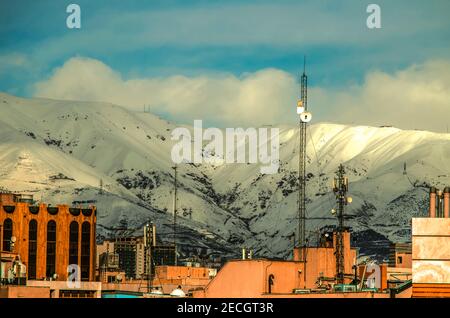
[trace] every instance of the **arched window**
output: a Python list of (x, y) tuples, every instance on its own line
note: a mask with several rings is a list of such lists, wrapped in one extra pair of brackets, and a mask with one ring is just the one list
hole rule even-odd
[(37, 229), (38, 225), (36, 220), (32, 219), (29, 223), (29, 237), (28, 258), (28, 267), (27, 271), (28, 275), (28, 279), (36, 279), (36, 272), (37, 250)]
[(46, 267), (46, 276), (49, 277), (53, 277), (53, 276), (56, 272), (56, 223), (53, 219), (47, 223), (47, 244)]
[(89, 222), (83, 222), (82, 226), (81, 245), (81, 280), (89, 281), (90, 263), (90, 240), (91, 236), (90, 231), (91, 231), (91, 227)]
[(8, 218), (4, 220), (3, 229), (3, 250), (6, 251), (11, 251), (11, 239), (13, 231), (13, 223), (11, 219), (9, 218)]
[(70, 224), (69, 235), (69, 265), (73, 264), (77, 264), (78, 266), (78, 246), (79, 230), (79, 226), (78, 222), (74, 221), (73, 220)]

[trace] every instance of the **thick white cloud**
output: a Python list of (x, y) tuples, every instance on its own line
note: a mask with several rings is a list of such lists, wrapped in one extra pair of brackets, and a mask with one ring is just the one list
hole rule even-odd
[[(196, 77), (174, 76), (162, 78), (123, 79), (120, 74), (98, 60), (78, 57), (69, 60), (48, 79), (35, 84), (35, 96), (63, 99), (110, 102), (141, 111), (144, 105), (149, 105), (153, 111), (167, 114), (172, 118), (189, 123), (196, 119), (201, 119), (231, 127), (239, 125), (254, 126), (265, 124), (291, 123), (296, 120), (295, 107), (298, 90), (298, 84), (291, 74), (275, 69), (267, 69), (237, 77), (233, 75), (200, 76)], [(345, 123), (376, 125), (389, 125), (409, 129), (424, 129), (444, 132), (449, 121), (450, 107), (450, 61), (437, 60), (418, 65), (414, 65), (393, 74), (389, 74), (377, 71), (368, 73), (362, 85), (332, 90), (320, 87), (312, 87), (309, 94), (310, 100), (309, 104), (316, 114), (315, 121), (322, 120)]]
[(338, 122), (374, 125), (390, 125), (406, 129), (420, 129), (441, 132), (446, 132), (448, 125), (450, 129), (450, 61), (440, 60), (434, 60), (418, 65), (413, 65), (392, 75), (378, 71), (367, 74), (363, 85), (350, 87), (346, 90), (336, 91), (328, 91), (324, 89), (318, 89), (314, 96), (316, 103), (324, 107), (328, 106), (332, 111), (330, 119)]
[(273, 69), (268, 69), (238, 77), (231, 75), (203, 76), (196, 77), (174, 76), (163, 78), (131, 79), (126, 81), (116, 72), (98, 60), (77, 57), (69, 60), (60, 68), (56, 70), (50, 79), (36, 84), (35, 96), (63, 99), (91, 101), (104, 101), (126, 106), (133, 109), (142, 110), (144, 105), (148, 105), (153, 112), (166, 113), (173, 118), (191, 123), (193, 119), (201, 119), (226, 125), (260, 125), (276, 121), (281, 122), (289, 121), (289, 116), (285, 106), (295, 105), (296, 89), (295, 79), (288, 73)]

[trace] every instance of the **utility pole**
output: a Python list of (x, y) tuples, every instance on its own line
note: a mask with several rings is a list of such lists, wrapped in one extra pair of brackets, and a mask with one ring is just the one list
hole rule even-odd
[(348, 179), (345, 175), (345, 170), (342, 164), (338, 168), (333, 184), (333, 190), (336, 196), (336, 201), (338, 205), (338, 211), (337, 215), (338, 221), (338, 227), (336, 233), (335, 253), (336, 259), (336, 279), (338, 284), (344, 284), (344, 273), (345, 269), (344, 264), (344, 247), (343, 238), (345, 229), (344, 228), (344, 209), (347, 204), (351, 202), (351, 198), (347, 197), (348, 185)]
[(174, 257), (175, 261), (175, 266), (177, 266), (177, 252), (176, 237), (177, 231), (176, 233), (177, 227), (176, 229), (177, 215), (177, 166), (173, 166), (174, 172), (174, 187), (173, 206), (173, 237), (174, 251), (175, 253)]
[(152, 248), (155, 242), (154, 241), (154, 230), (155, 230), (154, 226), (152, 222), (145, 224), (144, 231), (144, 245), (146, 254), (146, 258), (147, 286), (147, 292), (150, 293), (151, 289), (153, 276), (152, 273)]

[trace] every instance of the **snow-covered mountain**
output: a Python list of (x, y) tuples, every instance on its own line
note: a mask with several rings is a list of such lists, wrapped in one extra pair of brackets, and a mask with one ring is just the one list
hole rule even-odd
[[(170, 135), (176, 125), (149, 113), (130, 111), (120, 106), (104, 103), (62, 101), (43, 99), (23, 99), (0, 93), (0, 186), (9, 190), (34, 194), (36, 199), (53, 204), (84, 200), (97, 200), (99, 235), (108, 235), (111, 228), (126, 224), (131, 228), (139, 228), (150, 219), (156, 222), (159, 236), (163, 241), (172, 241), (172, 218), (173, 164), (170, 157), (173, 144)], [(307, 165), (308, 177), (307, 228), (311, 242), (317, 235), (318, 228), (337, 222), (330, 212), (334, 205), (334, 196), (331, 190), (331, 182), (338, 165), (343, 162), (350, 180), (350, 192), (354, 202), (345, 211), (349, 215), (347, 224), (352, 226), (357, 245), (367, 254), (385, 254), (388, 241), (410, 241), (410, 220), (412, 216), (426, 214), (429, 184), (439, 187), (450, 185), (450, 135), (421, 131), (406, 131), (389, 127), (346, 126), (328, 123), (312, 124), (308, 129)], [(178, 165), (178, 238), (184, 253), (217, 253), (227, 256), (237, 255), (242, 246), (253, 248), (257, 256), (287, 257), (293, 246), (292, 233), (296, 232), (298, 143), (298, 130), (293, 126), (280, 126), (280, 173), (262, 176), (258, 164), (223, 164), (219, 166), (187, 164)]]

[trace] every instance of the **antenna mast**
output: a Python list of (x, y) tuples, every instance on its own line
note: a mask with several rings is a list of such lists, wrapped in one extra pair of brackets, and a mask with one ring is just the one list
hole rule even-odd
[(334, 180), (333, 190), (336, 195), (336, 201), (338, 205), (338, 228), (336, 232), (336, 278), (338, 284), (344, 284), (344, 246), (343, 242), (344, 228), (344, 206), (351, 202), (351, 198), (347, 198), (348, 184), (348, 179), (345, 175), (345, 171), (342, 163), (339, 167)]
[(177, 254), (176, 237), (177, 231), (176, 233), (177, 211), (177, 166), (173, 166), (174, 172), (174, 188), (173, 207), (173, 233), (174, 231), (173, 237), (173, 241), (175, 253), (174, 260), (175, 258), (175, 266), (177, 266)]
[[(307, 123), (310, 119), (309, 113), (307, 111), (307, 77), (305, 67), (305, 57), (304, 59), (304, 69), (301, 78), (301, 98), (298, 102), (297, 109), (297, 113), (300, 114), (299, 127), (299, 169), (299, 175), (298, 177), (299, 181), (298, 204), (298, 218), (299, 222), (298, 227), (298, 247), (305, 248), (306, 244), (305, 220), (306, 214), (306, 129)], [(305, 253), (302, 253), (305, 258)]]
[(153, 279), (153, 271), (152, 264), (153, 266), (152, 252), (152, 248), (155, 244), (155, 236), (156, 238), (155, 227), (153, 223), (154, 222), (148, 222), (144, 227), (144, 245), (146, 253), (146, 258), (147, 288), (147, 292), (150, 293)]
[(306, 223), (306, 132), (307, 124), (311, 119), (311, 114), (307, 110), (307, 85), (306, 64), (306, 60), (304, 56), (304, 66), (303, 73), (301, 77), (301, 97), (297, 104), (297, 112), (300, 116), (299, 125), (299, 144), (298, 181), (299, 185), (298, 198), (298, 247), (300, 250), (300, 259), (304, 262), (305, 266), (303, 271), (305, 288), (306, 288), (306, 262), (307, 258), (306, 254), (307, 250), (307, 243), (305, 223)]

